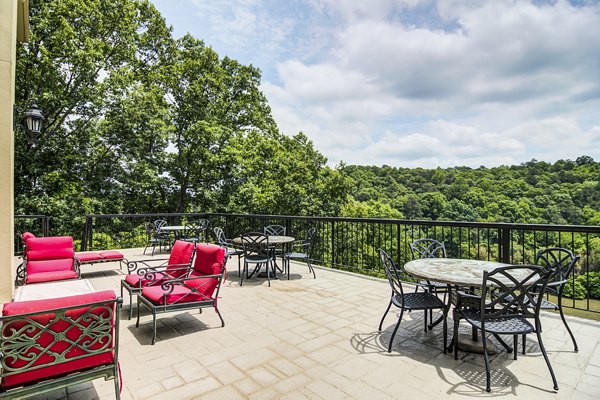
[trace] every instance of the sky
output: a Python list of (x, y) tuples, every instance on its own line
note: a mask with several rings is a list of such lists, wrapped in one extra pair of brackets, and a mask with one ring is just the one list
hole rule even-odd
[(219, 54), (259, 68), (262, 72), (261, 89), (266, 96), (279, 129), (289, 136), (302, 131), (333, 167), (342, 162), (348, 164), (430, 168), (460, 166), (476, 167), (520, 164), (534, 159), (552, 162), (587, 155), (600, 162), (600, 0), (513, 0), (151, 0), (172, 27), (176, 38), (188, 33), (203, 40)]

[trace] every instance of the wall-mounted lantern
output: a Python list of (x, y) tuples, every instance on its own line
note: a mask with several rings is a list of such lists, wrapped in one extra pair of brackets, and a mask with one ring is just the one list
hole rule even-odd
[(26, 139), (34, 148), (38, 143), (42, 128), (45, 119), (41, 111), (37, 106), (36, 102), (32, 101), (30, 105), (27, 109), (23, 110), (18, 109), (15, 104), (14, 110), (15, 122), (14, 124), (15, 128), (20, 127), (23, 129)]

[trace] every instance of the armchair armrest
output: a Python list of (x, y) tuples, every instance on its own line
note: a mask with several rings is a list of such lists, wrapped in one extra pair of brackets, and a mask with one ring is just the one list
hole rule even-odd
[[(135, 272), (139, 268), (149, 268), (165, 266), (168, 262), (168, 258), (163, 259), (150, 259), (140, 260), (128, 261), (127, 264), (128, 273), (131, 274)], [(162, 262), (157, 265), (153, 266), (150, 264), (156, 262)]]
[(171, 265), (154, 266), (156, 267), (149, 266), (137, 269), (137, 274), (144, 277), (139, 281), (140, 287), (153, 286), (162, 281), (167, 280), (177, 280), (181, 278), (174, 278), (172, 273), (181, 273), (181, 275), (186, 275), (190, 267), (190, 264), (169, 264)]

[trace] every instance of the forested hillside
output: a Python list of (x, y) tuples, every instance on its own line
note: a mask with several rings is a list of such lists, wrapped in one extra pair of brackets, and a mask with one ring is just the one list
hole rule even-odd
[(479, 221), (525, 223), (600, 225), (600, 164), (588, 156), (581, 156), (574, 161), (562, 160), (552, 163), (533, 160), (517, 166), (503, 166), (492, 168), (481, 167), (474, 169), (463, 167), (440, 169), (415, 169), (368, 166), (348, 166), (343, 169), (352, 179), (351, 199), (345, 206), (343, 211), (346, 215), (359, 216), (460, 221)]

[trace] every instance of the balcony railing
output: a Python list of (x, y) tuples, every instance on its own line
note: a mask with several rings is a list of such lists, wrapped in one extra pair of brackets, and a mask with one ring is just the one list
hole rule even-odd
[(180, 225), (194, 218), (207, 218), (210, 222), (209, 230), (216, 226), (222, 227), (229, 238), (250, 231), (262, 231), (264, 226), (272, 224), (285, 225), (288, 235), (303, 239), (309, 227), (317, 228), (316, 242), (311, 257), (317, 265), (369, 275), (383, 277), (384, 273), (377, 254), (377, 248), (384, 248), (400, 265), (411, 259), (409, 244), (416, 239), (426, 237), (444, 241), (449, 257), (498, 261), (508, 263), (533, 263), (537, 252), (542, 249), (555, 246), (567, 248), (581, 257), (566, 292), (570, 297), (563, 300), (563, 305), (586, 311), (600, 312), (600, 269), (600, 227), (590, 226), (523, 224), (471, 222), (431, 221), (291, 216), (210, 213), (159, 213), (155, 214), (135, 214), (87, 215), (80, 244), (81, 250), (95, 250), (144, 246), (147, 240), (143, 224), (158, 219), (165, 219), (169, 224)]
[(45, 215), (15, 215), (14, 226), (15, 235), (14, 246), (14, 253), (17, 255), (22, 253), (23, 245), (21, 234), (25, 232), (30, 232), (38, 236), (49, 236), (49, 217)]

